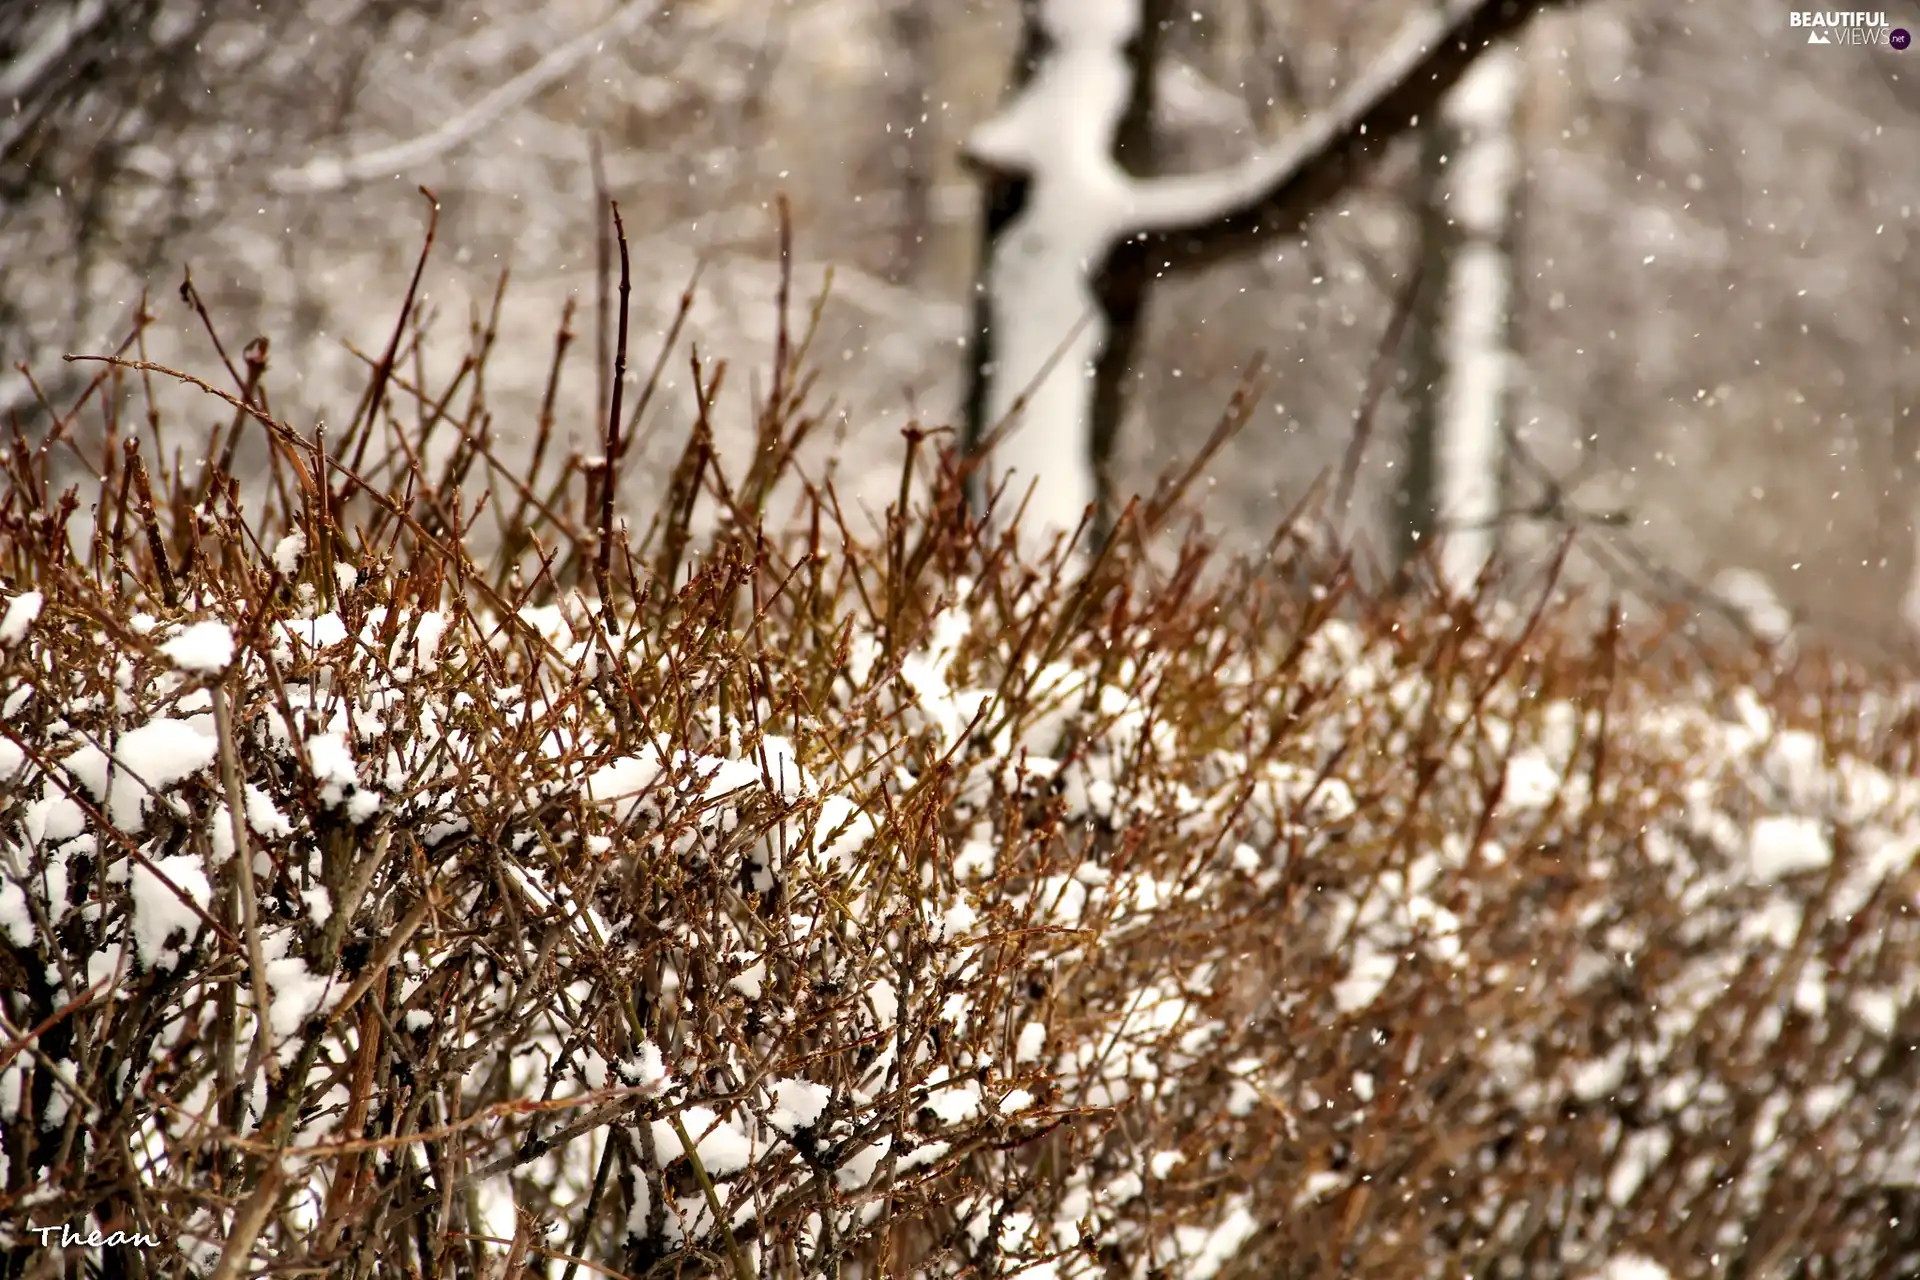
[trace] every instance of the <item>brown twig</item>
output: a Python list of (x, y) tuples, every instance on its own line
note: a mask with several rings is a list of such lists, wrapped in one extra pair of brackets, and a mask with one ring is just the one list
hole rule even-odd
[(604, 459), (600, 482), (598, 529), (599, 540), (595, 566), (595, 583), (604, 608), (612, 604), (610, 572), (614, 526), (613, 509), (621, 449), (621, 411), (626, 367), (631, 283), (629, 248), (617, 202), (611, 202), (611, 208), (620, 261), (619, 308), (612, 385), (608, 404)]

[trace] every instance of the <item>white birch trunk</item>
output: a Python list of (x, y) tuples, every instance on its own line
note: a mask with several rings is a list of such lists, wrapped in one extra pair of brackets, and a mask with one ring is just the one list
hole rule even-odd
[(1438, 336), (1441, 362), (1436, 445), (1436, 502), (1443, 538), (1440, 553), (1442, 579), (1455, 594), (1468, 594), (1492, 557), (1497, 544), (1509, 365), (1508, 316), (1512, 293), (1512, 262), (1506, 241), (1518, 171), (1514, 119), (1522, 78), (1520, 57), (1510, 46), (1487, 50), (1449, 95), (1441, 117), (1452, 142), (1439, 192), (1454, 227)]
[(1004, 433), (985, 470), (986, 490), (1002, 494), (989, 519), (1001, 528), (1018, 511), (1023, 549), (1039, 553), (1080, 526), (1097, 494), (1093, 455), (1093, 364), (1105, 340), (1104, 325), (1092, 287), (1092, 276), (1126, 230), (1131, 180), (1112, 157), (1114, 136), (1131, 94), (1131, 74), (1123, 48), (1138, 26), (1138, 5), (1094, 0), (1046, 0), (1040, 19), (1055, 45), (1028, 85), (1001, 113), (978, 128), (967, 145), (972, 158), (1028, 176), (1028, 193), (1021, 213), (999, 238), (985, 272), (992, 326), (992, 351), (984, 427)]

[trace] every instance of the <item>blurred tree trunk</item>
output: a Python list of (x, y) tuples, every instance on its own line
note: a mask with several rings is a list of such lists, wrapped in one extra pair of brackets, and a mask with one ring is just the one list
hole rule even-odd
[(974, 491), (980, 504), (1006, 480), (991, 517), (1000, 525), (1032, 495), (1022, 532), (1037, 548), (1076, 528), (1091, 508), (1097, 532), (1115, 515), (1105, 473), (1125, 408), (1137, 329), (1153, 279), (1243, 255), (1270, 240), (1297, 233), (1440, 102), (1484, 50), (1518, 31), (1534, 13), (1559, 0), (1451, 0), (1415, 11), (1364, 74), (1290, 136), (1226, 169), (1176, 177), (1146, 177), (1152, 131), (1152, 92), (1163, 14), (1161, 0), (1140, 0), (1129, 10), (1057, 0), (1024, 0), (1022, 39), (1006, 103), (968, 140), (967, 153), (983, 179), (982, 237), (965, 409), (966, 447), (993, 462)]
[(1512, 213), (1519, 168), (1514, 124), (1523, 74), (1518, 52), (1506, 46), (1489, 50), (1455, 88), (1425, 133), (1421, 253), (1429, 268), (1421, 294), (1412, 355), (1412, 405), (1399, 498), (1398, 561), (1403, 570), (1439, 539), (1436, 565), (1442, 582), (1455, 594), (1469, 594), (1497, 547), (1502, 509), (1509, 361), (1508, 321), (1513, 284)]
[(889, 76), (891, 87), (889, 158), (901, 204), (896, 215), (894, 244), (889, 259), (888, 277), (895, 283), (912, 284), (918, 280), (926, 261), (933, 222), (933, 198), (938, 169), (937, 134), (929, 119), (936, 54), (929, 0), (894, 0), (887, 16), (891, 39), (897, 51)]

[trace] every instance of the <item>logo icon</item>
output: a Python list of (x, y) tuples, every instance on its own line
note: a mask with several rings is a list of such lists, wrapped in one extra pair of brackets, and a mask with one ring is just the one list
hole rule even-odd
[(1911, 43), (1911, 34), (1906, 28), (1894, 28), (1889, 34), (1889, 46), (1896, 51), (1905, 51)]
[(1806, 43), (1810, 45), (1851, 45), (1873, 47), (1885, 44), (1903, 51), (1911, 42), (1911, 32), (1899, 29), (1899, 41), (1895, 42), (1895, 28), (1884, 11), (1791, 11), (1788, 16), (1789, 29), (1807, 29)]

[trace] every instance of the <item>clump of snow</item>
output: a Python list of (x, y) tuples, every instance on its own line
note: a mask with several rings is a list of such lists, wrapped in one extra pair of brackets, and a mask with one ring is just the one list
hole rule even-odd
[(790, 1136), (802, 1129), (810, 1128), (817, 1124), (831, 1100), (831, 1090), (815, 1083), (797, 1079), (779, 1079), (770, 1083), (772, 1103), (768, 1110), (768, 1122), (781, 1133)]
[(289, 819), (282, 813), (269, 793), (257, 786), (248, 783), (244, 789), (245, 814), (249, 827), (259, 835), (269, 838), (283, 838), (293, 833), (293, 827)]
[(97, 800), (105, 802), (108, 819), (123, 832), (135, 835), (145, 830), (147, 817), (155, 798), (212, 764), (219, 749), (208, 725), (161, 716), (119, 736), (110, 755), (90, 743), (63, 759), (63, 768)]
[(44, 595), (36, 590), (29, 590), (14, 597), (8, 601), (4, 615), (0, 617), (0, 647), (10, 647), (26, 637), (29, 629), (38, 618), (44, 606)]
[[(676, 1118), (692, 1140), (694, 1150), (710, 1176), (723, 1176), (747, 1168), (753, 1160), (753, 1144), (747, 1136), (707, 1107), (691, 1106), (679, 1112)], [(672, 1120), (652, 1121), (652, 1131), (658, 1160), (662, 1165), (687, 1153), (687, 1147), (681, 1140)]]
[(281, 538), (274, 546), (271, 557), (275, 570), (280, 576), (290, 578), (296, 574), (300, 558), (305, 552), (308, 544), (306, 534), (296, 531)]
[(212, 889), (199, 859), (188, 854), (132, 864), (129, 884), (132, 906), (132, 930), (136, 951), (144, 967), (153, 968), (168, 950), (168, 943), (176, 931), (183, 932), (189, 944), (201, 928), (212, 898)]
[(330, 648), (348, 639), (349, 633), (344, 622), (337, 613), (329, 612), (309, 619), (290, 619), (279, 624), (278, 633), (284, 640), (291, 640), (307, 650), (320, 650)]
[(1560, 772), (1539, 752), (1527, 751), (1516, 754), (1508, 761), (1504, 797), (1506, 803), (1518, 810), (1537, 810), (1549, 806), (1562, 787)]
[(438, 612), (430, 611), (420, 615), (416, 622), (413, 666), (416, 672), (429, 673), (437, 669), (439, 650), (448, 625), (446, 617)]
[(35, 936), (35, 928), (28, 899), (22, 887), (9, 879), (0, 879), (0, 929), (14, 946), (24, 948), (31, 946)]
[(290, 930), (275, 930), (265, 940), (267, 982), (272, 995), (268, 1013), (273, 1045), (283, 1061), (294, 1052), (298, 1043), (297, 1036), (309, 1018), (322, 1009), (332, 985), (326, 976), (314, 973), (302, 957), (287, 954), (294, 941)]
[(161, 645), (161, 650), (179, 669), (202, 674), (217, 674), (231, 665), (234, 655), (234, 642), (232, 634), (226, 624), (218, 621), (204, 621), (188, 626), (177, 636)]
[(307, 762), (315, 780), (321, 784), (320, 796), (323, 803), (331, 807), (346, 804), (350, 816), (356, 821), (363, 821), (378, 809), (379, 795), (362, 788), (353, 754), (342, 732), (329, 732), (310, 736), (305, 743)]
[(1671, 1274), (1667, 1268), (1642, 1256), (1631, 1254), (1623, 1254), (1609, 1260), (1600, 1270), (1590, 1273), (1589, 1280), (1671, 1280)]
[(1823, 869), (1832, 861), (1833, 851), (1821, 820), (1810, 816), (1777, 815), (1760, 819), (1753, 825), (1750, 843), (1753, 872), (1761, 881), (1774, 882), (1796, 874)]

